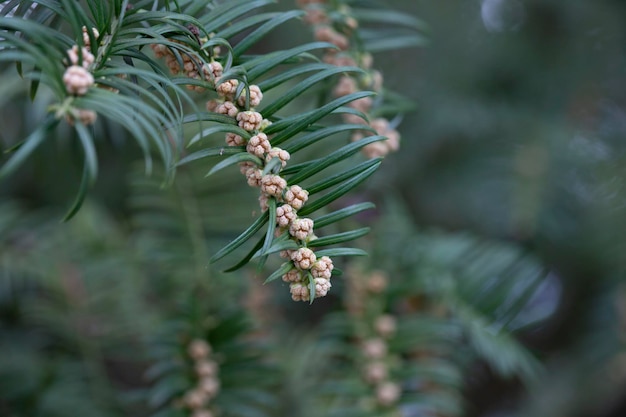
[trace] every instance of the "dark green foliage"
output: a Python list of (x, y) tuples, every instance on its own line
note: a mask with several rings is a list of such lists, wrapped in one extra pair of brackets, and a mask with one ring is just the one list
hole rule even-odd
[[(207, 341), (218, 369), (219, 391), (206, 407), (219, 416), (483, 417), (622, 416), (624, 373), (624, 102), (623, 6), (616, 2), (501, 1), (441, 2), (338, 0), (295, 9), (295, 4), (262, 0), (9, 1), (0, 4), (0, 353), (0, 416), (39, 417), (76, 415), (197, 417), (184, 401), (202, 380), (188, 351), (192, 341)], [(238, 111), (258, 110), (267, 121), (260, 130), (292, 157), (283, 169), (280, 157), (254, 157), (244, 145), (257, 131), (246, 131), (234, 118), (208, 110), (207, 100), (220, 99), (211, 76), (195, 78), (167, 67), (191, 62), (195, 70), (216, 60), (225, 66), (222, 80), (237, 80)], [(308, 191), (309, 199), (296, 214), (313, 218), (315, 231), (311, 239), (299, 240), (275, 223), (281, 197), (267, 199), (267, 212), (258, 205), (259, 192), (239, 172), (241, 162), (251, 162), (263, 175), (276, 174)], [(304, 246), (333, 259), (332, 288), (327, 297), (306, 303), (293, 303), (283, 276), (300, 271), (284, 254)], [(72, 46), (90, 45), (95, 61), (89, 69), (96, 82), (84, 95), (68, 93), (63, 79)], [(346, 50), (334, 39), (320, 41), (319, 26), (326, 26), (350, 40)], [(394, 130), (403, 132), (400, 152), (384, 156), (368, 152), (397, 142)], [(304, 288), (311, 300), (320, 294), (311, 271), (302, 271)], [(334, 86), (348, 76), (359, 88), (338, 94)], [(263, 90), (264, 100), (255, 107), (250, 98), (252, 84)], [(225, 134), (240, 135), (244, 146), (225, 146)], [(157, 57), (155, 43), (169, 48), (173, 61)], [(80, 119), (81, 110), (95, 111), (99, 120)], [(323, 10), (327, 20), (315, 23), (311, 10)], [(382, 117), (388, 121), (386, 132), (375, 127)], [(384, 353), (370, 351), (382, 339)], [(387, 403), (378, 391), (387, 382)]]

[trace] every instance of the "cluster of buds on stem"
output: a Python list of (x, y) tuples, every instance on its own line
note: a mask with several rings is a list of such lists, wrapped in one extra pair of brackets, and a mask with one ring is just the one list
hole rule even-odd
[[(94, 84), (95, 80), (91, 72), (95, 62), (95, 57), (91, 51), (91, 40), (88, 33), (88, 29), (83, 26), (82, 31), (83, 47), (76, 44), (66, 51), (67, 58), (63, 61), (67, 67), (63, 75), (63, 81), (67, 93), (72, 96), (84, 96)], [(93, 124), (97, 118), (97, 114), (91, 110), (71, 107), (63, 114), (68, 124), (73, 125), (78, 121), (83, 124), (88, 125)], [(92, 34), (95, 39), (99, 38), (99, 33), (96, 28), (92, 28)]]
[[(259, 204), (262, 212), (269, 210), (271, 200), (275, 201), (276, 219), (276, 237), (283, 236), (295, 242), (298, 249), (284, 251), (281, 255), (291, 263), (292, 268), (282, 279), (289, 283), (292, 299), (296, 301), (311, 301), (311, 297), (318, 298), (325, 296), (331, 287), (330, 280), (333, 268), (333, 261), (327, 256), (323, 256), (318, 259), (313, 251), (307, 247), (308, 243), (316, 237), (313, 231), (314, 223), (312, 219), (299, 217), (296, 213), (307, 203), (309, 192), (296, 184), (291, 185), (281, 176), (281, 172), (287, 165), (291, 155), (286, 150), (272, 145), (271, 140), (263, 130), (272, 123), (262, 117), (264, 116), (255, 109), (263, 98), (263, 93), (257, 85), (251, 85), (241, 89), (240, 80), (216, 78), (215, 90), (219, 98), (210, 100), (206, 104), (207, 110), (233, 118), (239, 127), (249, 133), (249, 140), (234, 133), (226, 133), (225, 141), (228, 146), (245, 147), (246, 152), (255, 158), (255, 162), (250, 161), (239, 163), (240, 171), (246, 178), (247, 184), (260, 189)], [(268, 172), (264, 171), (268, 164), (274, 164)]]
[[(200, 54), (185, 47), (183, 42), (175, 39), (170, 42), (181, 47), (170, 46), (163, 44), (154, 44), (150, 45), (156, 58), (164, 58), (167, 66), (171, 74), (176, 75), (181, 74), (193, 80), (201, 81), (201, 83), (188, 84), (186, 88), (191, 91), (199, 92), (200, 93), (206, 91), (206, 85), (214, 87), (221, 76), (223, 72), (223, 65), (218, 61), (214, 60), (216, 48), (213, 49), (213, 57), (207, 61)], [(199, 32), (196, 28), (191, 27), (192, 33)], [(198, 37), (197, 41), (207, 40)]]
[(390, 350), (388, 342), (396, 335), (397, 323), (395, 316), (384, 312), (384, 299), (388, 281), (385, 273), (381, 271), (374, 271), (367, 273), (360, 271), (353, 270), (347, 272), (348, 296), (346, 300), (347, 310), (353, 320), (357, 322), (361, 333), (357, 335), (357, 342), (359, 353), (358, 367), (362, 378), (371, 388), (371, 397), (380, 408), (391, 408), (396, 406), (402, 392), (401, 386), (391, 378), (392, 370), (399, 360)]
[(187, 347), (187, 355), (192, 362), (196, 381), (196, 385), (186, 391), (180, 401), (181, 405), (192, 412), (192, 417), (212, 417), (215, 415), (209, 407), (210, 401), (214, 399), (218, 393), (220, 388), (220, 381), (218, 377), (219, 366), (216, 361), (211, 358), (211, 347), (207, 342), (201, 339), (194, 339)]
[(395, 331), (395, 318), (390, 315), (382, 315), (375, 319), (376, 331), (379, 334), (372, 335), (368, 338), (360, 341), (360, 348), (362, 360), (361, 367), (361, 372), (363, 380), (372, 387), (374, 397), (379, 406), (384, 407), (393, 407), (398, 401), (402, 391), (400, 385), (390, 378), (390, 364), (394, 364), (394, 356), (390, 354), (386, 338), (391, 337)]
[[(312, 26), (316, 40), (331, 43), (337, 48), (327, 49), (323, 59), (328, 63), (338, 66), (358, 66), (366, 71), (365, 75), (343, 75), (338, 81), (333, 91), (334, 97), (340, 97), (360, 91), (367, 90), (378, 92), (382, 91), (383, 77), (379, 71), (372, 69), (373, 59), (371, 54), (359, 51), (352, 40), (354, 33), (358, 27), (358, 22), (351, 14), (351, 9), (347, 5), (335, 6), (333, 2), (328, 2), (324, 0), (298, 0), (298, 4), (306, 11), (305, 21)], [(388, 140), (374, 142), (363, 147), (363, 152), (368, 158), (383, 157), (389, 153), (399, 149), (400, 134), (392, 127), (387, 119), (377, 118), (368, 122), (357, 114), (346, 113), (341, 117), (348, 123), (369, 125), (378, 135), (385, 136)], [(374, 102), (371, 97), (364, 97), (350, 102), (348, 106), (366, 115), (371, 112)], [(355, 132), (352, 137), (352, 141), (359, 141), (371, 132), (364, 130)]]

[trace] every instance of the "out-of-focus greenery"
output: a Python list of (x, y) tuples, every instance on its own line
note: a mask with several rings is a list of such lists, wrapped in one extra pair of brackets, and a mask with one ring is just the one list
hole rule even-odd
[[(544, 325), (525, 334), (547, 366), (546, 378), (527, 397), (492, 381), (470, 392), (475, 397), (472, 415), (579, 416), (619, 416), (624, 414), (623, 282), (626, 277), (626, 52), (625, 3), (617, 1), (580, 1), (486, 0), (478, 2), (451, 1), (443, 2), (393, 2), (430, 23), (432, 45), (408, 55), (400, 51), (384, 63), (388, 72), (397, 67), (402, 74), (387, 78), (388, 84), (404, 85), (418, 104), (418, 112), (403, 121), (404, 152), (383, 169), (402, 195), (411, 216), (419, 225), (466, 231), (517, 244), (539, 257), (562, 289), (558, 310)], [(512, 414), (517, 400), (524, 405), (518, 413)], [(414, 82), (404, 82), (406, 76), (413, 77)]]
[[(81, 152), (65, 140), (62, 129), (9, 181), (0, 183), (0, 413), (12, 416), (64, 416), (70, 413), (93, 416), (176, 415), (167, 402), (189, 384), (183, 346), (192, 338), (207, 338), (219, 353), (224, 377), (220, 406), (225, 415), (258, 416), (380, 416), (385, 411), (371, 406), (369, 387), (362, 382), (357, 342), (376, 314), (393, 313), (398, 319), (398, 333), (389, 343), (395, 379), (403, 382), (403, 398), (394, 415), (413, 416), (619, 417), (626, 413), (624, 390), (626, 383), (626, 188), (626, 5), (619, 1), (496, 0), (398, 1), (383, 2), (428, 22), (429, 46), (375, 53), (375, 66), (383, 71), (386, 89), (400, 92), (417, 107), (401, 120), (402, 150), (387, 157), (378, 173), (361, 189), (362, 197), (375, 200), (378, 208), (336, 228), (371, 225), (373, 232), (358, 243), (370, 252), (369, 259), (337, 265), (344, 274), (333, 279), (333, 295), (309, 305), (292, 303), (283, 285), (276, 282), (261, 287), (254, 268), (228, 275), (208, 266), (208, 258), (251, 222), (250, 203), (256, 200), (236, 176), (224, 173), (204, 181), (205, 167), (180, 169), (172, 186), (164, 189), (158, 168), (151, 178), (136, 166), (141, 155), (114, 126), (105, 126), (99, 143), (100, 173), (87, 204), (69, 224), (58, 223), (79, 182)], [(2, 75), (2, 146), (31, 127), (45, 110), (28, 104), (12, 67)], [(368, 315), (356, 318), (345, 304), (351, 279), (367, 278), (375, 271), (384, 271), (390, 283), (385, 292), (369, 295)], [(273, 34), (264, 49), (288, 39), (307, 39), (307, 30), (293, 22)]]

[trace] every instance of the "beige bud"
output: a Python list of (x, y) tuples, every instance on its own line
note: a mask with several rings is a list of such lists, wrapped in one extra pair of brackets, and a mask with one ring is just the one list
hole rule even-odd
[(401, 389), (399, 385), (389, 381), (381, 384), (376, 388), (376, 396), (377, 400), (381, 405), (386, 406), (390, 406), (396, 403), (400, 397), (401, 393)]
[(195, 360), (199, 360), (207, 358), (211, 351), (209, 344), (205, 341), (200, 339), (195, 339), (189, 344), (188, 349), (188, 353), (191, 358)]

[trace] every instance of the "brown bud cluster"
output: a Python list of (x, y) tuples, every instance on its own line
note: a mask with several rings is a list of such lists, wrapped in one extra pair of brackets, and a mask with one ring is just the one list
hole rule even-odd
[(216, 91), (220, 96), (232, 101), (234, 98), (239, 82), (238, 80), (234, 79), (230, 79), (219, 83), (216, 88)]
[[(91, 41), (87, 27), (82, 26), (82, 41), (83, 47), (76, 44), (66, 51), (67, 59), (62, 60), (67, 67), (62, 78), (67, 93), (76, 96), (82, 96), (86, 94), (91, 87), (95, 85), (95, 81), (93, 76), (90, 71), (95, 64), (95, 57), (91, 52)], [(58, 116), (63, 116), (68, 124), (73, 126), (78, 122), (84, 125), (92, 125), (97, 119), (97, 113), (93, 110), (70, 107), (63, 112)], [(96, 41), (100, 34), (97, 29), (91, 28), (92, 34)], [(116, 92), (113, 88), (98, 85), (98, 87), (104, 88)]]
[(247, 152), (252, 154), (260, 158), (264, 158), (265, 154), (269, 153), (271, 149), (271, 145), (266, 134), (259, 132), (259, 133), (251, 137), (248, 143), (246, 148)]
[[(156, 58), (164, 58), (167, 66), (171, 74), (176, 75), (181, 73), (188, 78), (195, 80), (201, 81), (213, 87), (223, 72), (223, 67), (219, 62), (213, 61), (206, 64), (201, 56), (194, 52), (191, 52), (183, 48), (183, 42), (176, 40), (170, 40), (173, 43), (182, 45), (177, 47), (160, 44), (152, 44), (150, 46)], [(188, 90), (199, 92), (205, 92), (206, 86), (193, 83), (186, 86)]]
[(289, 204), (295, 209), (297, 210), (301, 209), (308, 199), (308, 191), (297, 185), (292, 186), (286, 191), (284, 199)]
[(212, 349), (208, 343), (202, 339), (194, 339), (187, 347), (187, 355), (192, 360), (194, 372), (196, 379), (196, 384), (183, 394), (181, 402), (184, 407), (190, 410), (193, 416), (214, 416), (213, 412), (209, 408), (210, 402), (219, 394), (220, 382), (218, 375), (219, 371), (219, 367), (216, 361), (211, 358)]
[(397, 407), (402, 391), (401, 386), (393, 380), (393, 375), (399, 361), (398, 356), (393, 354), (389, 342), (395, 335), (397, 330), (396, 318), (391, 314), (383, 312), (384, 304), (382, 297), (385, 297), (384, 291), (387, 286), (387, 276), (381, 271), (376, 271), (365, 273), (360, 270), (353, 270), (347, 272), (347, 310), (358, 327), (366, 330), (357, 339), (357, 345), (359, 354), (355, 356), (363, 381), (371, 387), (370, 397), (379, 407), (388, 408)]
[[(341, 76), (333, 90), (333, 96), (342, 97), (363, 90), (371, 90), (378, 92), (382, 90), (383, 77), (380, 71), (372, 69), (373, 59), (371, 54), (360, 51), (352, 45), (351, 41), (355, 31), (358, 27), (358, 20), (351, 15), (350, 8), (344, 5), (340, 6), (321, 1), (298, 1), (299, 5), (305, 10), (306, 14), (304, 20), (312, 26), (316, 40), (331, 43), (336, 48), (328, 48), (323, 58), (324, 62), (338, 66), (358, 66), (367, 71), (366, 74)], [(369, 124), (379, 135), (385, 136), (388, 140), (371, 143), (362, 148), (363, 154), (369, 158), (383, 157), (390, 153), (398, 150), (400, 137), (398, 132), (389, 126), (388, 119), (376, 119)], [(371, 97), (363, 97), (348, 103), (349, 107), (367, 116), (373, 110), (374, 102)], [(357, 124), (368, 124), (368, 119), (356, 114), (346, 112), (342, 116), (346, 123)], [(352, 137), (352, 141), (359, 141), (372, 133), (364, 131), (355, 133)]]
[(239, 112), (239, 110), (235, 104), (229, 101), (225, 101), (225, 102), (218, 104), (215, 109), (214, 112), (235, 118)]
[[(91, 47), (91, 40), (88, 32), (89, 32), (86, 26), (82, 26), (82, 35), (83, 43), (84, 47), (89, 50), (93, 49)], [(96, 28), (92, 28), (91, 30), (94, 39), (97, 41), (100, 35), (99, 32)]]
[(266, 161), (268, 163), (274, 158), (278, 158), (281, 162), (281, 168), (285, 168), (289, 159), (290, 159), (290, 155), (287, 151), (277, 147), (273, 147), (267, 152)]
[(291, 222), (289, 229), (290, 235), (297, 239), (302, 241), (306, 240), (313, 232), (313, 228), (314, 224), (313, 220), (308, 218), (297, 218)]
[(244, 138), (234, 133), (230, 132), (226, 134), (225, 140), (227, 145), (230, 146), (242, 146), (246, 144), (246, 142)]
[(81, 48), (77, 45), (73, 45), (72, 48), (66, 51), (69, 61), (69, 65), (80, 65), (86, 69), (87, 69), (96, 61), (94, 56), (86, 46)]
[[(172, 40), (168, 45), (158, 44), (151, 45), (156, 57), (165, 59), (165, 63), (173, 74), (182, 73), (188, 77), (205, 81), (204, 85), (214, 90), (217, 96), (206, 101), (207, 111), (235, 119), (237, 127), (225, 135), (226, 146), (235, 147), (245, 147), (245, 151), (256, 158), (239, 164), (240, 171), (246, 178), (249, 186), (259, 188), (260, 193), (258, 199), (261, 211), (266, 212), (271, 206), (276, 208), (276, 226), (275, 237), (292, 239), (300, 249), (282, 251), (280, 255), (293, 265), (293, 270), (283, 276), (283, 280), (291, 283), (290, 291), (294, 300), (310, 300), (314, 288), (315, 298), (325, 296), (331, 287), (330, 280), (333, 268), (332, 260), (326, 256), (317, 260), (314, 251), (306, 247), (309, 241), (316, 238), (313, 232), (314, 223), (311, 219), (298, 217), (297, 213), (308, 201), (308, 191), (297, 185), (288, 186), (287, 181), (279, 174), (287, 165), (291, 156), (288, 151), (272, 145), (269, 136), (263, 131), (272, 124), (260, 112), (253, 110), (261, 104), (263, 93), (258, 85), (253, 84), (245, 86), (237, 79), (224, 79), (224, 67), (212, 58), (207, 64), (196, 54), (191, 52), (179, 41)], [(325, 36), (338, 45), (348, 46), (347, 38), (328, 26), (320, 31), (320, 36)], [(198, 402), (198, 391), (191, 392), (188, 399), (190, 403)], [(308, 4), (323, 4), (319, 0)], [(320, 13), (319, 18), (325, 18)], [(201, 385), (206, 387), (212, 384)]]
[(287, 183), (285, 179), (278, 175), (269, 174), (263, 176), (261, 180), (261, 191), (266, 194), (277, 199), (281, 198), (283, 191), (286, 187)]
[(310, 269), (316, 260), (316, 255), (311, 249), (307, 248), (301, 248), (291, 253), (291, 259), (296, 267), (302, 270), (306, 270)]
[(284, 204), (276, 208), (278, 209), (276, 210), (277, 220), (277, 225), (282, 228), (288, 227), (297, 217), (296, 212), (293, 207), (288, 204)]
[(81, 96), (86, 94), (88, 90), (94, 83), (94, 78), (90, 72), (82, 66), (74, 65), (67, 68), (63, 76), (63, 80), (66, 90), (69, 94)]
[(76, 108), (71, 111), (65, 115), (65, 120), (70, 126), (74, 126), (77, 120), (84, 125), (90, 125), (94, 123), (97, 119), (97, 113), (91, 110), (86, 109), (82, 109)]
[[(260, 103), (263, 97), (263, 95), (260, 89), (257, 85), (250, 85), (249, 88), (250, 92), (249, 107), (257, 107)], [(247, 96), (245, 88), (237, 100), (239, 106), (244, 107), (246, 106)]]
[(251, 132), (259, 129), (263, 120), (263, 118), (261, 114), (257, 112), (251, 111), (244, 111), (239, 113), (238, 113), (236, 118), (238, 122), (239, 127), (247, 131)]

